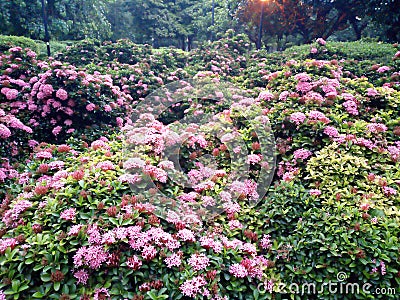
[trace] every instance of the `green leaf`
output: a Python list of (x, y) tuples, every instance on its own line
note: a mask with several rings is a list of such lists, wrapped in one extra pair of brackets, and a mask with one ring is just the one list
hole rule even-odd
[(44, 282), (49, 282), (51, 279), (51, 275), (49, 274), (42, 274), (41, 276), (41, 280)]
[(32, 297), (41, 299), (41, 298), (45, 297), (43, 296), (45, 295), (40, 292), (35, 292), (32, 296)]
[(55, 291), (59, 291), (60, 287), (61, 283), (60, 285), (60, 282), (54, 282), (54, 289)]

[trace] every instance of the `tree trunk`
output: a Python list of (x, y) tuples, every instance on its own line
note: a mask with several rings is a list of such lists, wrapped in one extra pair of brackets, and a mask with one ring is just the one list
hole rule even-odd
[(348, 16), (347, 15), (345, 12), (342, 12), (337, 18), (336, 20), (330, 28), (322, 37), (322, 38), (326, 40), (330, 36), (335, 32), (343, 21), (345, 21)]

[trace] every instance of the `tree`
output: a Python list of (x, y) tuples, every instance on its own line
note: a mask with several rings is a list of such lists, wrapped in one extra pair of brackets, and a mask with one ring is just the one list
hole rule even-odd
[[(61, 40), (71, 39), (78, 40), (87, 37), (102, 39), (110, 38), (111, 28), (110, 24), (106, 18), (106, 14), (108, 7), (108, 0), (47, 0), (46, 3), (46, 9), (48, 17), (50, 34), (54, 39)], [(23, 35), (35, 39), (44, 39), (44, 32), (42, 16), (42, 8), (40, 0), (15, 0), (13, 1), (2, 1), (0, 5), (0, 28), (2, 33), (12, 35)]]

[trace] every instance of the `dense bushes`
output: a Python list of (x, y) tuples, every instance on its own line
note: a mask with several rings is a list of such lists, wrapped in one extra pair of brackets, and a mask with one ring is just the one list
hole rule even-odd
[(1, 56), (2, 65), (5, 71), (0, 79), (1, 86), (0, 103), (1, 107), (6, 113), (10, 113), (18, 117), (21, 122), (33, 129), (33, 133), (17, 141), (11, 136), (5, 143), (14, 143), (16, 147), (26, 147), (28, 138), (48, 142), (54, 141), (63, 142), (76, 131), (78, 134), (89, 126), (121, 126), (129, 117), (131, 98), (121, 91), (119, 87), (114, 85), (110, 76), (97, 73), (90, 74), (78, 69), (74, 66), (56, 61), (43, 62), (36, 59), (36, 55), (32, 50), (24, 51), (20, 47), (10, 48), (8, 53)]
[(37, 52), (39, 51), (39, 47), (37, 43), (33, 40), (25, 37), (15, 36), (8, 36), (0, 35), (0, 52), (4, 52), (11, 48), (17, 47), (28, 48), (29, 48), (34, 51)]
[[(262, 51), (247, 53), (247, 41), (241, 36), (224, 39), (188, 54), (177, 51), (156, 51), (146, 46), (140, 47), (125, 41), (101, 46), (89, 43), (73, 46), (60, 58), (71, 61), (38, 61), (35, 53), (13, 47), (1, 57), (0, 134), (1, 155), (5, 158), (28, 145), (32, 148), (15, 165), (3, 159), (0, 171), (2, 205), (0, 209), (0, 297), (32, 299), (187, 299), (278, 299), (282, 286), (297, 299), (350, 299), (397, 298), (393, 295), (369, 294), (361, 289), (359, 293), (331, 295), (326, 287), (321, 293), (301, 294), (301, 285), (315, 283), (319, 291), (324, 284), (338, 283), (337, 273), (344, 272), (348, 283), (371, 284), (370, 292), (378, 288), (398, 288), (400, 281), (399, 241), (400, 131), (398, 64), (400, 55), (395, 46), (372, 44), (374, 51), (366, 51), (363, 43), (329, 43), (319, 40), (314, 44), (270, 55)], [(167, 83), (178, 82), (194, 74), (213, 83), (226, 78), (246, 90), (254, 99), (239, 96), (228, 89), (236, 103), (225, 101), (225, 90), (215, 91), (206, 97), (190, 94), (180, 110), (169, 109), (162, 117), (169, 124), (162, 124), (148, 114), (138, 115), (141, 126), (135, 128), (139, 138), (130, 140), (134, 160), (127, 166), (127, 144), (117, 125), (125, 125), (131, 109), (129, 105), (140, 103), (148, 94)], [(256, 207), (249, 205), (255, 196), (263, 168), (267, 167), (257, 131), (268, 120), (276, 140), (277, 166), (269, 192)], [(221, 214), (208, 222), (183, 221), (159, 211), (157, 191), (177, 200), (175, 209), (208, 204), (221, 199)], [(189, 187), (174, 179), (174, 162), (169, 161), (165, 151), (176, 142), (181, 142), (179, 158), (182, 170), (194, 184)], [(184, 127), (173, 122), (182, 111), (188, 116), (213, 115), (213, 121), (199, 126)], [(243, 140), (244, 160), (237, 159), (227, 146), (231, 140)], [(247, 181), (233, 181), (236, 165), (247, 166)], [(229, 135), (222, 137), (217, 134), (222, 129), (229, 128)], [(300, 287), (299, 293), (288, 288), (292, 283)], [(145, 183), (150, 177), (154, 183), (152, 190)], [(206, 166), (203, 156), (213, 162)]]

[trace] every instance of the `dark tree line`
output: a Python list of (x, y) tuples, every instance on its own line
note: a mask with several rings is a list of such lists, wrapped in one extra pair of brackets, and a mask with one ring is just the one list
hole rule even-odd
[[(233, 29), (239, 33), (246, 32), (252, 41), (256, 42), (261, 10), (261, 0), (100, 0), (45, 0), (51, 38), (57, 40), (78, 40), (86, 38), (93, 38), (101, 40), (128, 38), (138, 43), (147, 43), (156, 46), (174, 46), (189, 50), (196, 42), (208, 40), (229, 29)], [(359, 39), (366, 34), (371, 34), (371, 28), (378, 28), (372, 34), (384, 41), (398, 41), (400, 37), (400, 1), (396, 0), (269, 0), (264, 3), (263, 34), (265, 41), (274, 40), (284, 45), (288, 38), (295, 39), (298, 43), (309, 42), (318, 37), (327, 38), (344, 30), (352, 34), (352, 39)], [(21, 35), (36, 39), (44, 39), (44, 32), (41, 7), (41, 0), (6, 0), (0, 2), (0, 29), (2, 34), (11, 35)], [(214, 24), (212, 24), (212, 9), (214, 5)]]

